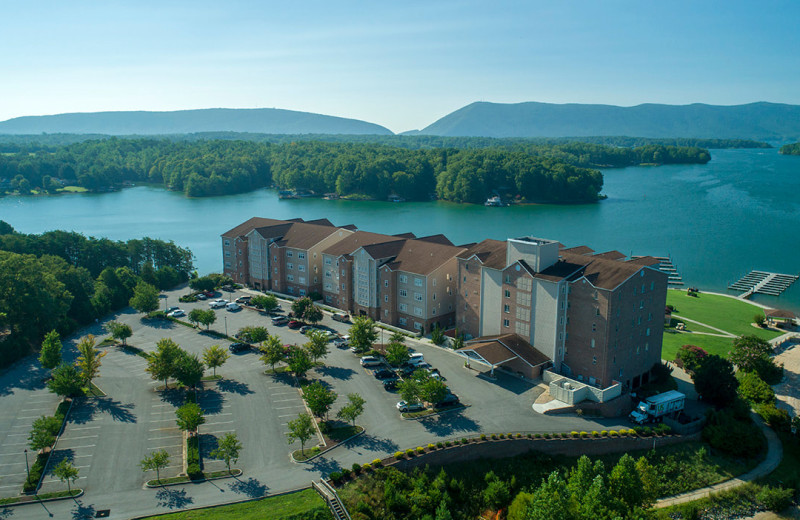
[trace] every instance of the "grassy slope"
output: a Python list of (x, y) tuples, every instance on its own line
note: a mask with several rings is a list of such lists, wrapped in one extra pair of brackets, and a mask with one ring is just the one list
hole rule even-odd
[(325, 515), (321, 518), (331, 518), (330, 512), (321, 497), (314, 490), (308, 489), (299, 492), (243, 503), (161, 515), (147, 518), (162, 520), (210, 520), (223, 519), (252, 520), (279, 520), (289, 518), (302, 518), (307, 517), (311, 518), (316, 511), (320, 511)]
[[(667, 304), (675, 307), (674, 319), (680, 320), (681, 317), (686, 317), (729, 332), (735, 335), (756, 335), (765, 339), (771, 339), (779, 335), (779, 332), (753, 327), (751, 324), (755, 315), (763, 312), (761, 308), (743, 301), (714, 294), (700, 293), (698, 297), (691, 297), (681, 290), (669, 290), (667, 296)], [(671, 333), (665, 330), (662, 352), (662, 359), (673, 360), (679, 348), (685, 344), (697, 345), (714, 354), (726, 357), (731, 345), (731, 339), (722, 337), (697, 334), (685, 334)], [(687, 321), (687, 327), (691, 330), (708, 331)]]

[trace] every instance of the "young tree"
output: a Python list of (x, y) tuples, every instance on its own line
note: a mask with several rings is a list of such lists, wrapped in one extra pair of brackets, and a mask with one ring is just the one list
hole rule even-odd
[(105, 329), (112, 337), (114, 339), (122, 342), (123, 345), (126, 345), (126, 339), (132, 336), (132, 329), (129, 325), (115, 321), (113, 321), (106, 324)]
[(176, 410), (177, 424), (178, 428), (184, 431), (191, 432), (196, 431), (200, 424), (204, 424), (205, 420), (203, 412), (201, 408), (197, 403), (190, 402), (183, 405)]
[(262, 355), (260, 358), (265, 365), (270, 365), (274, 373), (275, 364), (283, 360), (285, 356), (284, 349), (279, 337), (270, 335), (260, 348)]
[(413, 403), (421, 401), (421, 386), (419, 382), (413, 378), (405, 378), (397, 386), (398, 392), (402, 399), (408, 403)]
[(140, 281), (135, 287), (133, 297), (129, 300), (129, 305), (138, 311), (145, 314), (157, 310), (159, 306), (159, 292), (154, 286), (143, 281)]
[(355, 420), (363, 413), (365, 401), (358, 393), (351, 393), (347, 395), (348, 399), (348, 404), (342, 407), (337, 414), (337, 417), (352, 423), (355, 427)]
[(236, 434), (234, 433), (227, 433), (219, 439), (217, 448), (210, 452), (210, 455), (215, 458), (224, 460), (226, 464), (229, 474), (231, 471), (231, 462), (237, 462), (241, 451), (243, 447)]
[(350, 338), (350, 345), (355, 348), (356, 352), (361, 353), (365, 352), (371, 349), (373, 344), (378, 336), (374, 328), (374, 321), (368, 317), (362, 316), (357, 316), (353, 318), (353, 323), (349, 330)]
[(76, 395), (80, 393), (83, 385), (82, 376), (75, 366), (67, 363), (63, 363), (52, 371), (52, 378), (47, 382), (47, 386), (50, 391), (60, 396), (65, 397)]
[(708, 352), (700, 347), (692, 345), (683, 345), (678, 351), (676, 355), (676, 360), (679, 360), (682, 364), (684, 370), (691, 374), (696, 370), (704, 358), (708, 356)]
[(429, 378), (421, 384), (419, 394), (421, 399), (434, 405), (444, 399), (447, 394), (447, 386), (439, 380), (433, 378)]
[(229, 359), (230, 355), (227, 351), (218, 345), (213, 345), (203, 350), (203, 361), (208, 368), (212, 368), (214, 377), (216, 374), (216, 368), (221, 366)]
[(391, 335), (389, 339), (390, 343), (394, 343), (405, 344), (406, 336), (403, 334), (399, 332), (395, 331)]
[(746, 335), (734, 339), (733, 344), (728, 356), (728, 359), (737, 366), (740, 370), (748, 372), (757, 370), (760, 364), (766, 360), (770, 363), (772, 362), (770, 356), (773, 352), (771, 345), (766, 340), (754, 335)]
[(211, 308), (206, 310), (201, 310), (196, 316), (199, 323), (206, 326), (208, 331), (211, 325), (215, 322), (217, 317), (215, 312)]
[(763, 327), (765, 326), (766, 318), (762, 311), (754, 315), (754, 321), (758, 326)]
[(202, 379), (205, 367), (196, 354), (190, 354), (181, 350), (174, 366), (174, 376), (182, 385), (194, 388)]
[(629, 455), (625, 453), (619, 460), (609, 475), (608, 480), (609, 491), (612, 496), (623, 501), (627, 507), (629, 511), (631, 511), (642, 506), (645, 501), (645, 496), (644, 487), (639, 473), (636, 468), (635, 460)]
[(53, 330), (47, 334), (42, 343), (39, 359), (39, 361), (44, 368), (52, 370), (60, 364), (62, 359), (62, 344), (60, 340), (60, 336), (56, 330)]
[(270, 313), (279, 307), (279, 303), (277, 299), (274, 295), (269, 294), (267, 295), (261, 295), (253, 296), (250, 301), (250, 304), (256, 307), (264, 310), (265, 312)]
[(716, 355), (709, 355), (702, 360), (692, 376), (696, 390), (703, 399), (710, 402), (719, 407), (725, 406), (734, 400), (737, 395), (738, 381), (735, 376), (733, 364), (728, 360)]
[(408, 348), (402, 343), (397, 342), (392, 339), (386, 349), (386, 361), (391, 365), (395, 367), (399, 366), (410, 359), (410, 354)]
[(154, 470), (157, 474), (157, 479), (160, 483), (160, 469), (164, 469), (169, 465), (170, 459), (168, 452), (163, 449), (151, 453), (149, 456), (145, 456), (139, 463), (144, 472)]
[(288, 422), (288, 426), (289, 430), (286, 434), (290, 444), (291, 443), (298, 439), (301, 443), (301, 451), (304, 455), (304, 444), (316, 433), (313, 419), (308, 413), (300, 413), (297, 419)]
[(313, 364), (307, 352), (301, 348), (295, 347), (290, 350), (288, 357), (288, 365), (290, 370), (298, 377), (302, 378), (313, 366)]
[(306, 335), (309, 340), (304, 346), (315, 363), (320, 358), (327, 356), (329, 352), (327, 335), (322, 330), (311, 330)]
[(31, 432), (28, 437), (30, 449), (37, 451), (53, 445), (57, 435), (61, 428), (62, 422), (59, 418), (51, 416), (42, 416), (33, 421)]
[(293, 316), (300, 320), (304, 319), (305, 314), (307, 309), (308, 308), (313, 306), (313, 302), (310, 298), (306, 297), (302, 297), (292, 302), (291, 307)]
[(102, 364), (100, 359), (108, 353), (106, 351), (100, 352), (95, 348), (95, 338), (92, 334), (82, 338), (77, 347), (80, 354), (76, 361), (76, 365), (79, 369), (86, 385), (90, 386), (93, 380), (99, 373), (100, 368)]
[(71, 495), (71, 483), (73, 483), (77, 480), (79, 472), (68, 459), (62, 459), (60, 463), (56, 465), (52, 474), (68, 485), (68, 491)]
[(267, 328), (262, 326), (248, 326), (240, 329), (238, 333), (238, 338), (249, 343), (260, 343), (266, 341), (269, 334)]
[(569, 510), (569, 501), (565, 499), (569, 494), (567, 488), (567, 484), (557, 471), (553, 471), (548, 477), (534, 492), (527, 509), (526, 520), (573, 520), (573, 516)]
[(197, 308), (190, 310), (190, 311), (187, 317), (189, 322), (195, 327), (202, 322), (202, 317), (206, 311), (204, 309)]
[(440, 328), (438, 324), (436, 324), (431, 331), (431, 340), (435, 345), (440, 346), (444, 343), (446, 338), (444, 334), (444, 331)]
[(217, 285), (217, 279), (207, 276), (202, 277), (196, 278), (189, 281), (190, 288), (196, 291), (211, 291), (215, 289)]
[(323, 317), (323, 313), (321, 309), (315, 305), (311, 304), (312, 305), (307, 306), (303, 314), (303, 320), (313, 325), (314, 325), (321, 321)]
[(329, 412), (330, 408), (337, 398), (337, 394), (327, 387), (318, 381), (315, 381), (311, 384), (303, 387), (303, 397), (312, 413), (316, 416), (321, 418)]
[(180, 355), (181, 349), (174, 341), (169, 338), (163, 338), (157, 342), (156, 351), (148, 355), (148, 364), (146, 371), (150, 373), (152, 379), (157, 380), (164, 380), (164, 389), (166, 390), (168, 386), (168, 379), (174, 375), (175, 369), (175, 363)]

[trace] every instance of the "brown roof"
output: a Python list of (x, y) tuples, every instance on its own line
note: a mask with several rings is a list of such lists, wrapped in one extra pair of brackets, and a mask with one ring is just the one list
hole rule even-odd
[(626, 257), (626, 255), (616, 250), (606, 252), (602, 253), (597, 253), (592, 256), (604, 258), (612, 260), (620, 260)]
[(486, 336), (469, 341), (466, 346), (457, 350), (462, 351), (470, 350), (475, 352), (491, 364), (497, 365), (515, 358), (519, 358), (532, 366), (537, 366), (551, 360), (517, 334), (500, 335)]
[(457, 256), (462, 259), (470, 259), (473, 255), (477, 256), (484, 266), (496, 269), (504, 269), (506, 266), (506, 257), (507, 245), (505, 241), (500, 241), (492, 239), (485, 239)]
[(584, 268), (585, 263), (572, 262), (562, 259), (539, 273), (534, 274), (534, 277), (554, 282), (569, 278), (578, 273)]
[(222, 234), (223, 237), (236, 238), (244, 235), (256, 228), (288, 223), (289, 221), (257, 217), (253, 217), (245, 222)]
[(582, 275), (596, 287), (610, 290), (615, 288), (642, 269), (648, 265), (646, 264), (628, 261), (624, 262), (609, 259), (598, 256), (591, 256), (575, 255), (567, 253), (563, 255), (565, 261), (585, 265)]
[(409, 232), (405, 232), (407, 233), (401, 233), (393, 235), (392, 236), (400, 238), (411, 239), (415, 239), (416, 237), (415, 233)]
[(790, 319), (794, 319), (796, 316), (794, 312), (788, 310), (780, 309), (765, 309), (765, 315), (770, 318)]
[(368, 245), (387, 242), (401, 241), (402, 239), (382, 234), (374, 233), (363, 231), (356, 231), (344, 239), (332, 245), (324, 250), (323, 253), (338, 256), (350, 254), (362, 247)]
[(269, 226), (258, 227), (254, 231), (263, 237), (267, 239), (274, 238), (279, 238), (283, 237), (286, 233), (295, 223), (289, 223), (285, 223)]
[(286, 232), (278, 243), (279, 246), (300, 249), (308, 249), (312, 247), (329, 236), (337, 232), (338, 228), (328, 225), (323, 224), (299, 223), (294, 223)]
[(441, 234), (436, 234), (438, 235), (433, 235), (425, 237), (418, 238), (417, 240), (437, 243), (450, 246), (454, 245), (445, 235)]
[(395, 259), (389, 267), (393, 270), (400, 270), (417, 274), (428, 275), (443, 264), (464, 251), (464, 249), (449, 245), (421, 240), (407, 240), (402, 244), (402, 248), (399, 250)]
[(651, 256), (645, 256), (641, 257), (637, 257), (627, 261), (627, 263), (642, 265), (647, 266), (652, 266), (660, 264), (659, 260)]
[(582, 246), (578, 246), (570, 248), (565, 248), (560, 251), (564, 253), (579, 255), (584, 255), (593, 254), (595, 251), (587, 246), (583, 245)]
[(395, 258), (402, 248), (406, 240), (394, 240), (396, 241), (367, 245), (363, 249), (375, 259)]

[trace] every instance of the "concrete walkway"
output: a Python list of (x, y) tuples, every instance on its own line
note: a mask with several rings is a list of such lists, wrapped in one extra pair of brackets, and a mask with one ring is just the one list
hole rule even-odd
[(781, 463), (783, 453), (781, 442), (773, 430), (765, 425), (759, 416), (753, 415), (755, 421), (761, 428), (767, 440), (767, 455), (761, 463), (750, 471), (738, 477), (710, 486), (658, 500), (654, 507), (663, 508), (700, 499), (708, 496), (713, 493), (728, 489), (734, 488), (770, 473)]
[[(696, 324), (718, 332), (720, 336), (727, 337), (735, 338), (736, 336), (729, 332), (696, 320), (677, 314), (678, 318), (674, 319), (678, 319)], [(698, 332), (690, 331), (689, 333), (715, 335), (710, 333)]]

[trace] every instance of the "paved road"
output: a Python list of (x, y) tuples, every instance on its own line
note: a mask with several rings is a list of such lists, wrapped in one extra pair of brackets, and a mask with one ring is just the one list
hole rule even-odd
[[(361, 367), (355, 355), (332, 346), (325, 365), (309, 374), (331, 386), (340, 396), (330, 415), (346, 403), (346, 394), (356, 392), (366, 398), (365, 412), (357, 421), (367, 432), (346, 446), (341, 446), (305, 465), (291, 462), (288, 454), (300, 444), (289, 445), (285, 439), (286, 423), (304, 409), (291, 377), (266, 375), (256, 352), (235, 355), (216, 372), (224, 378), (200, 391), (200, 403), (206, 412), (207, 422), (200, 429), (203, 452), (206, 456), (222, 434), (235, 430), (244, 445), (244, 454), (236, 465), (245, 472), (242, 478), (149, 491), (141, 489), (146, 477), (137, 464), (150, 450), (163, 447), (173, 455), (167, 474), (180, 471), (180, 437), (174, 424), (174, 409), (182, 400), (178, 392), (160, 392), (144, 370), (144, 359), (109, 346), (97, 383), (108, 395), (104, 398), (77, 402), (57, 449), (60, 457), (69, 457), (80, 469), (85, 496), (80, 499), (6, 509), (3, 518), (49, 518), (50, 512), (58, 518), (94, 516), (97, 511), (110, 509), (110, 518), (121, 518), (233, 501), (307, 486), (311, 480), (357, 462), (364, 463), (409, 447), (485, 432), (559, 431), (616, 429), (626, 424), (616, 420), (584, 419), (573, 416), (545, 416), (534, 413), (530, 407), (537, 394), (534, 385), (501, 373), (495, 380), (463, 367), (463, 359), (451, 352), (410, 339), (409, 346), (424, 354), (427, 361), (441, 370), (452, 390), (469, 406), (465, 409), (417, 421), (403, 420), (394, 406), (399, 396), (388, 391)], [(170, 337), (186, 350), (199, 354), (210, 345), (228, 343), (175, 323), (145, 323), (131, 309), (110, 318), (130, 324), (135, 332), (129, 343), (151, 352), (160, 338)], [(4, 396), (0, 403), (0, 414), (14, 425), (24, 415), (25, 402), (35, 396), (50, 411), (57, 401), (41, 385), (42, 372), (31, 378), (33, 360), (26, 360), (0, 377)], [(305, 337), (285, 327), (273, 327), (267, 318), (254, 311), (229, 312), (218, 309), (214, 330), (231, 333), (246, 325), (265, 325), (285, 343), (303, 344)], [(327, 314), (321, 325), (345, 333), (348, 325), (335, 322)], [(208, 308), (207, 302), (179, 305), (188, 312), (193, 307)], [(165, 304), (177, 304), (179, 292), (169, 292)], [(221, 468), (221, 462), (205, 458), (206, 469)], [(47, 476), (47, 490), (64, 487)], [(98, 325), (88, 331), (102, 335)], [(67, 348), (74, 349), (74, 339)]]

